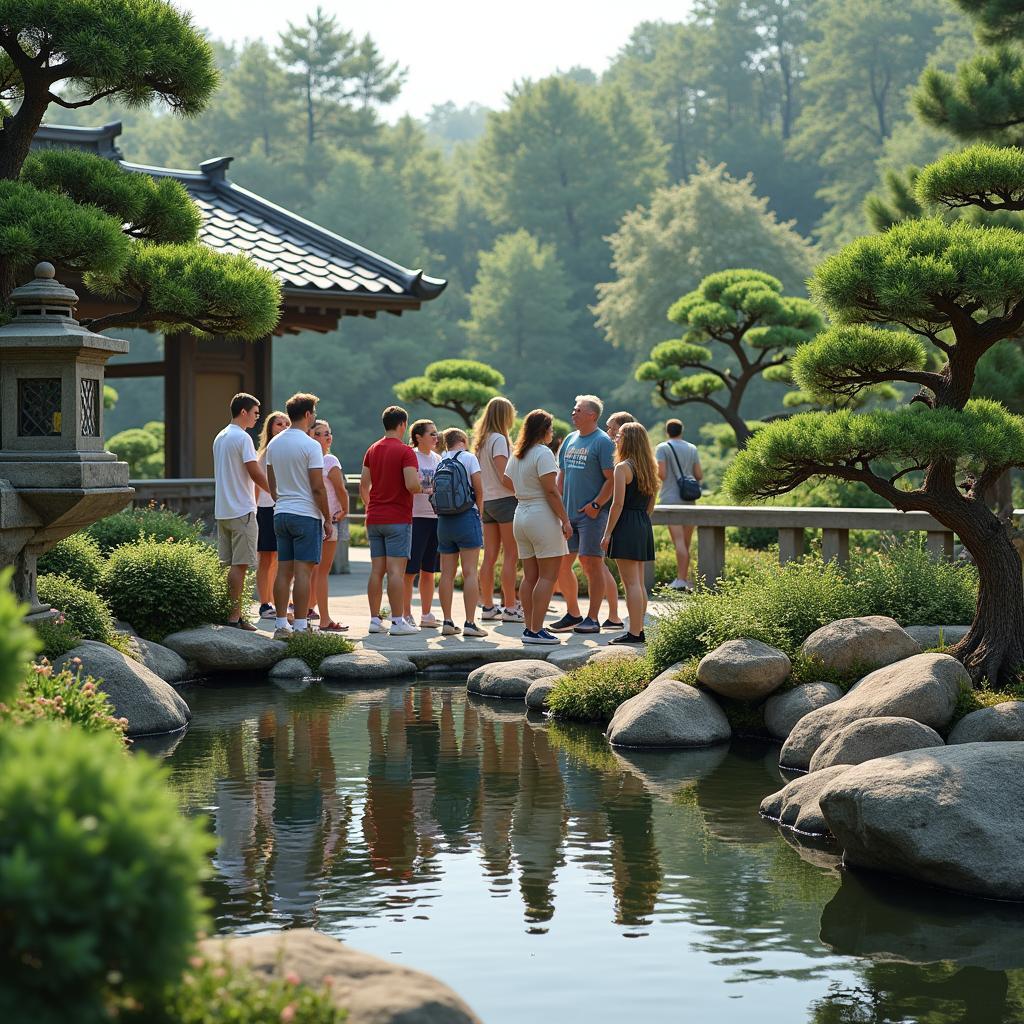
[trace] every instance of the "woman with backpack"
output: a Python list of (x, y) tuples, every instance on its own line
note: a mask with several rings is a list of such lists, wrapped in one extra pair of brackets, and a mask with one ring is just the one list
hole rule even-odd
[[(490, 399), (473, 429), (474, 451), (481, 464), (484, 498), (482, 517), (484, 537), (484, 556), (481, 570), (482, 582), (482, 617), (485, 621), (499, 619), (503, 622), (522, 623), (524, 619), (522, 608), (516, 598), (516, 585), (518, 553), (513, 531), (513, 521), (517, 500), (506, 470), (511, 451), (510, 433), (515, 419), (515, 408), (507, 398), (497, 396)], [(493, 588), (496, 564), (503, 551), (501, 579), (501, 605), (495, 604)]]
[[(438, 548), (441, 558), (441, 574), (439, 596), (443, 614), (442, 633), (447, 636), (461, 633), (465, 636), (482, 637), (488, 634), (474, 622), (479, 595), (479, 557), (483, 542), (481, 515), (484, 498), (480, 463), (475, 455), (467, 451), (468, 437), (460, 428), (450, 428), (443, 432), (445, 450), (434, 473), (431, 503), (438, 516)], [(465, 620), (461, 631), (452, 618), (455, 577), (461, 561)]]
[(568, 551), (567, 540), (573, 531), (556, 483), (558, 466), (551, 448), (553, 416), (543, 409), (530, 411), (523, 421), (508, 468), (518, 501), (514, 521), (515, 536), (523, 566), (523, 580), (520, 590), (526, 620), (521, 642), (526, 645), (558, 645), (560, 639), (543, 626), (560, 567)]
[(659, 489), (659, 475), (647, 432), (641, 424), (633, 422), (622, 425), (616, 440), (615, 464), (613, 472), (613, 493), (607, 524), (600, 546), (615, 560), (624, 587), (629, 621), (629, 631), (611, 640), (612, 644), (645, 644), (644, 621), (647, 605), (647, 597), (643, 576), (644, 563), (655, 559), (653, 531), (650, 515)]

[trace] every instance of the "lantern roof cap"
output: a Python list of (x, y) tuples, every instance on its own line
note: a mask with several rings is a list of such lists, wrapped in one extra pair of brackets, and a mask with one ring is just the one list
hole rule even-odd
[(73, 311), (78, 302), (78, 296), (75, 291), (59, 283), (55, 278), (56, 271), (51, 263), (43, 261), (36, 265), (33, 280), (13, 290), (10, 294), (10, 301), (15, 309), (15, 321), (63, 320), (74, 321)]

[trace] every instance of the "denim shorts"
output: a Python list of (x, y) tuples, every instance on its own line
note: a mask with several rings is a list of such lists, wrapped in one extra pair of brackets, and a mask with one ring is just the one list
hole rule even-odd
[(277, 540), (278, 558), (280, 562), (300, 561), (317, 564), (320, 560), (324, 535), (322, 519), (288, 513), (276, 513), (274, 517), (274, 527)]
[(607, 509), (602, 509), (593, 520), (582, 512), (570, 515), (570, 521), (574, 532), (568, 540), (568, 549), (570, 554), (578, 554), (585, 557), (599, 557), (603, 558), (605, 553), (602, 549), (600, 543), (606, 528), (609, 514)]
[(367, 533), (370, 550), (371, 558), (391, 557), (408, 559), (411, 553), (412, 527), (411, 522), (395, 524), (367, 524)]
[(455, 554), (463, 550), (469, 550), (483, 547), (482, 527), (479, 512), (475, 506), (461, 513), (454, 515), (442, 515), (438, 517), (438, 549), (441, 554)]

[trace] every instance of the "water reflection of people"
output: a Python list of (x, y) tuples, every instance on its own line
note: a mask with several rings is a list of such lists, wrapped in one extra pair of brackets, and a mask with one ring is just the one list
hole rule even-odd
[(545, 731), (523, 723), (522, 730), (522, 750), (519, 775), (518, 796), (514, 810), (511, 839), (520, 874), (520, 889), (528, 922), (549, 921), (554, 914), (554, 899), (552, 889), (556, 868), (564, 862), (561, 853), (565, 834), (566, 816), (564, 805), (564, 790), (556, 752), (551, 745)]
[(507, 879), (511, 872), (512, 853), (510, 837), (512, 819), (519, 788), (520, 739), (524, 724), (522, 720), (497, 719), (481, 706), (480, 711), (481, 806), (480, 821), (482, 856), (487, 873), (496, 878)]
[(653, 825), (653, 800), (637, 777), (625, 771), (618, 779), (608, 776), (606, 785), (602, 787), (603, 805), (608, 824), (608, 832), (612, 842), (612, 862), (616, 923), (627, 925), (649, 925), (661, 886), (662, 874)]

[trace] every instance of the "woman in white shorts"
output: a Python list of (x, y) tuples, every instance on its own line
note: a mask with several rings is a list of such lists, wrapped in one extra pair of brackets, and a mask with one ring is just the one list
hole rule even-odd
[(332, 534), (323, 541), (321, 560), (314, 570), (311, 589), (311, 594), (315, 597), (319, 613), (319, 630), (326, 632), (342, 632), (348, 630), (349, 626), (331, 619), (328, 606), (329, 590), (329, 576), (336, 548), (342, 531), (347, 529), (346, 517), (348, 513), (349, 501), (341, 464), (337, 457), (331, 454), (332, 433), (328, 421), (317, 419), (310, 435), (320, 443), (324, 456), (323, 473), (332, 525)]
[(561, 563), (568, 550), (566, 541), (573, 531), (556, 485), (557, 464), (549, 445), (552, 439), (552, 415), (544, 410), (533, 410), (523, 421), (512, 458), (508, 462), (507, 473), (513, 484), (518, 502), (514, 515), (513, 530), (523, 568), (523, 581), (520, 589), (525, 625), (521, 642), (532, 645), (557, 645), (561, 641), (544, 627), (544, 622)]

